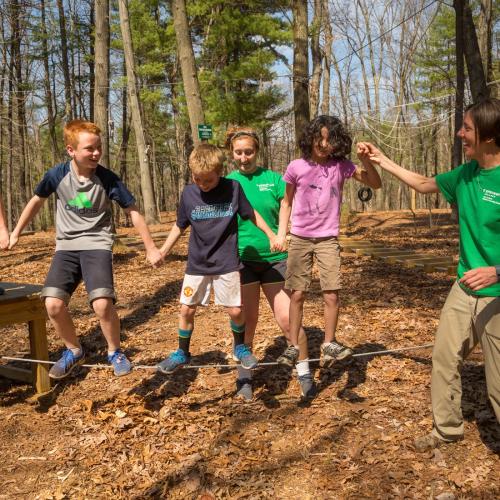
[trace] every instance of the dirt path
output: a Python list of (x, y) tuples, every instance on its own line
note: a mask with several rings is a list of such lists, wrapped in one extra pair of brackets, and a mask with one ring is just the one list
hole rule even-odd
[[(258, 369), (255, 374), (255, 400), (247, 405), (234, 398), (234, 370), (184, 370), (167, 379), (151, 371), (137, 371), (119, 380), (105, 370), (84, 370), (55, 387), (52, 393), (37, 401), (30, 386), (16, 384), (0, 377), (0, 498), (205, 498), (434, 498), (446, 492), (458, 498), (498, 498), (500, 494), (500, 431), (486, 397), (482, 355), (477, 351), (466, 364), (463, 375), (466, 436), (463, 442), (424, 454), (414, 453), (411, 439), (430, 429), (430, 349), (384, 356), (358, 358), (350, 364), (339, 364), (327, 370), (314, 367), (321, 394), (311, 403), (300, 402), (297, 379), (283, 368)], [(439, 313), (452, 280), (441, 274), (426, 274), (345, 253), (343, 302), (338, 337), (358, 353), (432, 342)], [(155, 364), (176, 346), (177, 298), (184, 269), (187, 240), (184, 236), (165, 266), (159, 272), (149, 269), (139, 248), (124, 248), (115, 257), (115, 274), (125, 349), (136, 364)], [(434, 217), (435, 228), (428, 229), (426, 212), (420, 212), (414, 222), (410, 212), (365, 214), (351, 218), (347, 233), (400, 247), (441, 254), (456, 253), (457, 235), (446, 211)], [(0, 256), (1, 280), (43, 282), (53, 249), (53, 233), (26, 236), (15, 251)], [(213, 363), (225, 359), (232, 348), (227, 319), (221, 310), (211, 306), (198, 315), (192, 344), (197, 363)], [(70, 304), (91, 363), (104, 361), (105, 344), (83, 294), (79, 289)], [(254, 347), (260, 360), (273, 361), (285, 345), (266, 304), (262, 302), (262, 316)], [(315, 287), (306, 304), (305, 321), (312, 357), (317, 357), (322, 336), (322, 313), (319, 290)], [(23, 326), (0, 329), (0, 355), (19, 355), (27, 352), (27, 335)], [(56, 359), (62, 347), (49, 327), (51, 358)]]

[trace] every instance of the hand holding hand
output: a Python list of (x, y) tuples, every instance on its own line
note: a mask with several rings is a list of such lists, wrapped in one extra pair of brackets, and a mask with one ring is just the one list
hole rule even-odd
[(468, 287), (471, 291), (476, 291), (496, 283), (498, 282), (497, 277), (496, 270), (494, 266), (490, 266), (486, 267), (482, 267), (473, 269), (465, 272), (463, 277), (458, 281)]
[(164, 257), (160, 251), (155, 245), (154, 247), (149, 249), (146, 251), (146, 255), (147, 259), (154, 268), (156, 268), (160, 267), (163, 262)]
[(287, 245), (286, 237), (277, 235), (275, 238), (275, 247), (270, 249), (274, 251), (281, 252), (286, 251)]
[(380, 165), (381, 161), (384, 156), (382, 152), (372, 144), (368, 142), (361, 142), (357, 144), (357, 155), (360, 160), (366, 159), (373, 163)]
[(13, 248), (17, 243), (19, 238), (16, 233), (11, 233), (9, 241), (8, 248), (9, 250)]

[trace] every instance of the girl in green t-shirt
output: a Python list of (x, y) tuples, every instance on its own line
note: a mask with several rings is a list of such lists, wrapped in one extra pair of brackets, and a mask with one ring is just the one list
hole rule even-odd
[[(260, 291), (261, 287), (277, 322), (288, 340), (289, 337), (289, 309), (290, 301), (289, 292), (284, 289), (287, 253), (285, 249), (287, 228), (281, 213), (281, 201), (284, 195), (285, 184), (278, 172), (258, 166), (257, 159), (260, 143), (257, 133), (250, 127), (236, 127), (228, 130), (226, 137), (226, 145), (236, 169), (227, 176), (240, 182), (244, 192), (254, 209), (258, 211), (269, 226), (277, 235), (283, 251), (279, 252), (271, 252), (268, 241), (260, 230), (256, 230), (241, 219), (238, 220), (239, 255), (242, 263), (241, 275), (241, 297), (246, 319), (245, 342), (248, 346), (252, 346), (259, 315)], [(299, 335), (300, 355), (296, 368), (303, 398), (312, 398), (316, 393), (316, 387), (309, 368), (307, 344), (307, 338), (302, 327)], [(246, 400), (251, 400), (253, 396), (252, 390), (251, 371), (238, 366), (237, 395)]]

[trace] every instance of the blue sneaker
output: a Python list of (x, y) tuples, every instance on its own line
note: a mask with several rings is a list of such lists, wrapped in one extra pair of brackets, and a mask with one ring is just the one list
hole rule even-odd
[(49, 377), (53, 379), (60, 379), (64, 378), (69, 375), (72, 370), (77, 366), (83, 364), (85, 360), (85, 355), (83, 349), (80, 356), (76, 357), (70, 349), (66, 349), (63, 353), (61, 358), (52, 366), (49, 372)]
[(258, 364), (258, 360), (252, 353), (250, 349), (244, 344), (238, 344), (234, 349), (234, 357), (240, 362), (242, 367), (247, 369), (251, 369), (255, 368)]
[(181, 366), (190, 363), (191, 357), (189, 353), (186, 354), (182, 349), (178, 349), (172, 353), (164, 360), (160, 362), (157, 366), (157, 370), (164, 374), (170, 374), (174, 371)]
[(113, 367), (115, 376), (123, 376), (128, 374), (132, 371), (132, 366), (130, 362), (125, 355), (121, 349), (117, 349), (112, 355), (108, 355), (108, 361)]

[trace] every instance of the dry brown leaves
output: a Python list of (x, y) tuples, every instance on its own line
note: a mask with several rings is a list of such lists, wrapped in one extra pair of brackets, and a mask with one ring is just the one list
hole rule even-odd
[[(107, 370), (82, 371), (74, 377), (58, 384), (50, 394), (29, 405), (33, 389), (0, 378), (0, 451), (0, 498), (66, 499), (73, 498), (321, 498), (496, 498), (499, 494), (499, 431), (487, 399), (480, 352), (473, 355), (464, 370), (464, 413), (466, 421), (465, 441), (423, 455), (413, 452), (412, 438), (430, 429), (430, 350), (424, 350), (377, 357), (365, 357), (327, 369), (313, 368), (321, 394), (310, 404), (301, 403), (296, 378), (282, 368), (257, 369), (255, 375), (255, 401), (247, 405), (234, 399), (234, 370), (183, 370), (168, 379), (151, 371), (137, 371), (122, 379), (113, 378)], [(343, 268), (345, 285), (339, 329), (340, 340), (363, 352), (432, 342), (439, 312), (452, 281), (441, 274), (428, 275), (346, 253)], [(150, 270), (139, 246), (121, 248), (115, 257), (115, 274), (123, 332), (123, 345), (135, 363), (153, 365), (175, 347), (179, 289), (184, 270), (187, 238), (183, 238), (161, 271)], [(414, 222), (410, 213), (378, 213), (359, 216), (350, 223), (349, 233), (388, 245), (440, 254), (456, 253), (457, 235), (447, 213), (436, 215), (433, 229), (426, 228), (427, 214), (422, 211)], [(21, 239), (18, 249), (1, 255), (2, 279), (42, 283), (50, 262), (54, 234), (42, 233)], [(192, 349), (199, 364), (221, 362), (230, 353), (231, 341), (225, 312), (212, 306), (198, 312)], [(105, 344), (82, 290), (77, 291), (71, 305), (77, 327), (90, 354), (90, 362), (104, 362)], [(285, 346), (269, 309), (263, 301), (255, 348), (259, 359), (273, 361)], [(306, 303), (305, 320), (312, 356), (317, 358), (322, 335), (321, 295), (316, 287)], [(0, 355), (19, 355), (29, 351), (25, 326), (0, 329)], [(49, 327), (49, 349), (54, 360), (62, 346)]]

